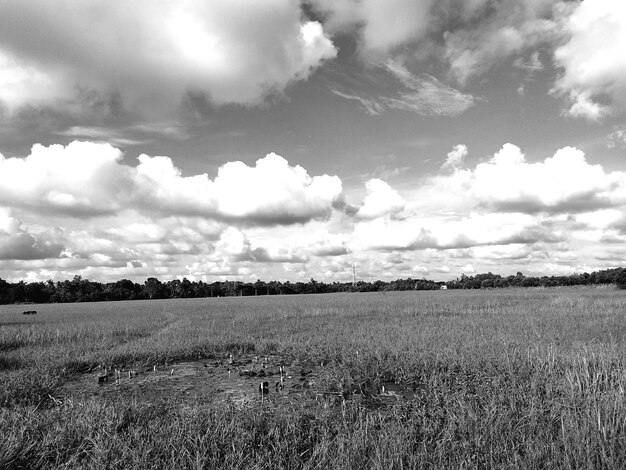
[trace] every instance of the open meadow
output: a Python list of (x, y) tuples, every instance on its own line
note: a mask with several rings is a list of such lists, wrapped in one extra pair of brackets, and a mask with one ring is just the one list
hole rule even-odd
[[(559, 288), (279, 296), (0, 306), (0, 468), (419, 468), (626, 468), (626, 292), (610, 288)], [(266, 393), (258, 393), (262, 382), (270, 384)], [(23, 310), (37, 310), (37, 315), (22, 315)]]

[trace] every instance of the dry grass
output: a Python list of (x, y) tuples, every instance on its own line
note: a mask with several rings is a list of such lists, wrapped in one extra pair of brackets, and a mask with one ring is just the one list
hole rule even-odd
[[(0, 325), (0, 468), (577, 468), (626, 468), (626, 292), (607, 289), (524, 290), (415, 292), (284, 297), (225, 298), (36, 306), (37, 315), (24, 317), (19, 306), (1, 307)], [(83, 395), (55, 404), (60, 385), (75, 374), (104, 363), (112, 367), (148, 366), (198, 358), (222, 358), (229, 353), (284, 354), (329, 364), (325, 386), (346, 397), (326, 400), (313, 407), (298, 403), (280, 409), (256, 406), (243, 409), (206, 402), (160, 400), (149, 403), (126, 399), (104, 400)], [(374, 404), (382, 382), (399, 382), (415, 390), (415, 398), (381, 406)]]

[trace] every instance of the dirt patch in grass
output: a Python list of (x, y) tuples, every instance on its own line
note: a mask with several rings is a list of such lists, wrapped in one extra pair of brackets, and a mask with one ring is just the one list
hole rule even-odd
[[(279, 356), (266, 356), (260, 357), (251, 355), (246, 357), (220, 360), (204, 360), (180, 362), (172, 364), (135, 369), (119, 370), (119, 381), (116, 370), (108, 370), (105, 376), (103, 368), (78, 375), (66, 383), (58, 392), (61, 397), (67, 399), (88, 395), (106, 398), (126, 397), (148, 402), (164, 400), (176, 402), (204, 402), (208, 403), (229, 402), (242, 406), (259, 402), (278, 403), (308, 400), (315, 400), (320, 395), (330, 394), (320, 389), (320, 383), (325, 372), (323, 366)], [(281, 365), (283, 369), (281, 386)]]
[(189, 361), (157, 366), (119, 370), (119, 379), (117, 371), (100, 369), (76, 375), (59, 389), (57, 399), (59, 403), (93, 395), (105, 399), (128, 399), (146, 402), (170, 401), (174, 403), (213, 404), (231, 404), (241, 408), (263, 404), (269, 407), (282, 407), (292, 405), (328, 406), (341, 404), (345, 400), (358, 399), (373, 407), (385, 406), (403, 400), (416, 398), (415, 392), (411, 387), (393, 383), (383, 383), (365, 388), (337, 386), (336, 371), (332, 364), (318, 363), (277, 355), (264, 356), (247, 355), (235, 358)]

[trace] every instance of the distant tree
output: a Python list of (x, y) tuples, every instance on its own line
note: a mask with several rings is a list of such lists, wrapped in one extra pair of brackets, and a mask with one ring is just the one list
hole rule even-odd
[(4, 304), (9, 303), (12, 301), (12, 297), (11, 293), (12, 289), (12, 285), (4, 280), (0, 278), (0, 304)]
[(614, 281), (618, 288), (622, 289), (626, 289), (626, 268), (621, 268), (617, 273), (614, 278)]
[(157, 278), (151, 277), (145, 281), (144, 285), (144, 289), (146, 293), (148, 298), (153, 299), (158, 299), (167, 298), (168, 293), (167, 291), (167, 287), (160, 282)]
[(258, 280), (253, 284), (254, 290), (254, 295), (262, 295), (267, 293), (267, 288), (266, 283), (260, 280), (260, 279), (256, 279)]

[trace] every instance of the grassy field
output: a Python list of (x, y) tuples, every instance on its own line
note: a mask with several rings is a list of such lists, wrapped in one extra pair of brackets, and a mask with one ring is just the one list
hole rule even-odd
[[(580, 288), (472, 291), (404, 292), (393, 293), (225, 298), (0, 307), (0, 468), (13, 468), (559, 468), (626, 468), (626, 290)], [(167, 394), (147, 401), (122, 395), (104, 398), (87, 393), (68, 394), (64, 386), (103, 363), (114, 368), (165, 366), (185, 361), (222, 360), (231, 353), (236, 357), (266, 354), (325, 364), (321, 386), (336, 392), (321, 400), (270, 406), (258, 403), (243, 407), (207, 399), (172, 399)], [(379, 400), (382, 383), (397, 383), (414, 392), (412, 399)], [(37, 309), (38, 315), (22, 316), (25, 309)]]

